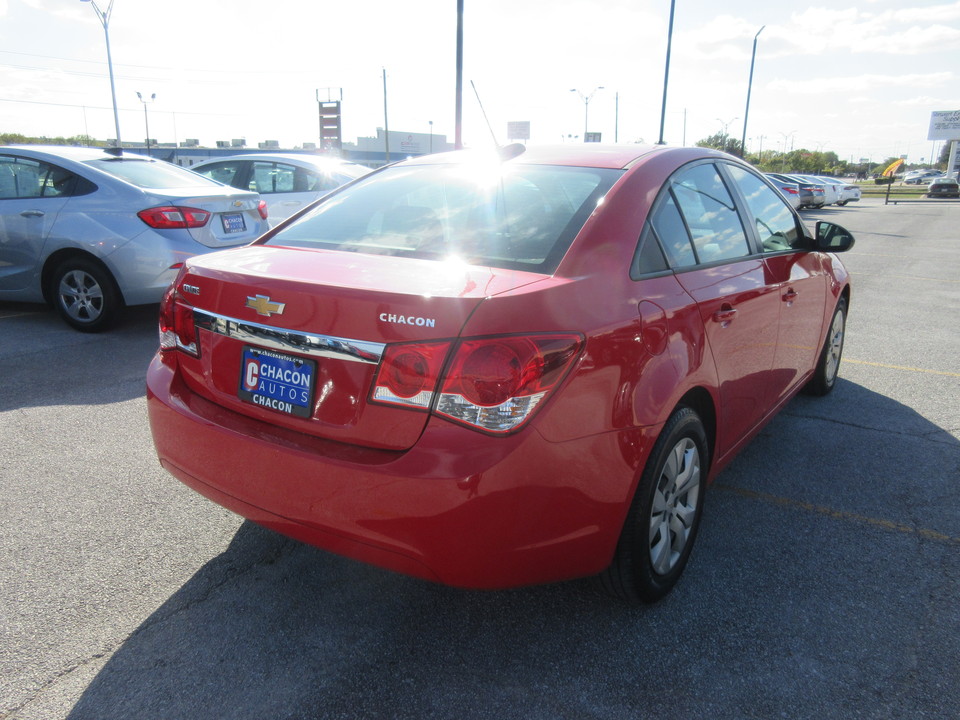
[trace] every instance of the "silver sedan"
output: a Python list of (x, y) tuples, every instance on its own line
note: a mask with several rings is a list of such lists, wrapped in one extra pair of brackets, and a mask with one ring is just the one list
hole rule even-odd
[(249, 243), (268, 229), (266, 204), (253, 192), (235, 190), (170, 164), (139, 155), (91, 148), (55, 146), (0, 146), (0, 300), (52, 303), (66, 323), (81, 331), (94, 332), (108, 328), (117, 318), (124, 305), (157, 303), (185, 260), (194, 255)]

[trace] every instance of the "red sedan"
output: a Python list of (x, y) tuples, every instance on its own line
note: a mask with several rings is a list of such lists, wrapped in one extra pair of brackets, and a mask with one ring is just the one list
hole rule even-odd
[(626, 598), (654, 601), (669, 591), (682, 573), (695, 541), (707, 485), (797, 391), (827, 394), (836, 382), (850, 297), (849, 277), (835, 253), (851, 248), (854, 239), (840, 226), (820, 222), (811, 238), (798, 216), (762, 175), (733, 157), (701, 148), (584, 145), (553, 148), (510, 146), (495, 154), (467, 152), (427, 156), (395, 164), (347, 185), (244, 248), (189, 259), (161, 305), (161, 346), (147, 373), (149, 416), (160, 463), (177, 478), (218, 503), (262, 525), (336, 553), (434, 581), (468, 588), (500, 588), (601, 574), (607, 589)]

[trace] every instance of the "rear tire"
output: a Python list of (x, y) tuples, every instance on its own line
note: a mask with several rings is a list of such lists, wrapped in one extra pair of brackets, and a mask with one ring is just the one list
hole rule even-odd
[(614, 596), (631, 601), (655, 602), (670, 592), (684, 571), (695, 541), (701, 519), (709, 460), (706, 434), (699, 416), (692, 408), (680, 407), (669, 419), (656, 442), (642, 474), (610, 566), (599, 576), (604, 589)]
[(81, 256), (65, 260), (57, 266), (51, 277), (49, 295), (62, 319), (73, 328), (83, 332), (99, 332), (107, 329), (115, 323), (122, 307), (120, 294), (109, 271), (96, 261)]
[(816, 396), (825, 396), (833, 390), (838, 376), (844, 341), (847, 304), (846, 298), (841, 298), (838, 302), (825, 339), (823, 348), (814, 374), (802, 390), (806, 394)]

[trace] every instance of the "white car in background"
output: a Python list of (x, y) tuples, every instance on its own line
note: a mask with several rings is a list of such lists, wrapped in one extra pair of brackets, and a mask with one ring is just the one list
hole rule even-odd
[(808, 175), (796, 175), (796, 177), (815, 183), (823, 187), (824, 191), (824, 206), (838, 203), (841, 198), (840, 188), (841, 184), (838, 178), (830, 178)]
[(841, 198), (836, 204), (839, 206), (843, 206), (850, 202), (858, 202), (861, 198), (862, 193), (861, 189), (858, 185), (844, 182), (840, 187)]
[(372, 171), (368, 167), (334, 158), (309, 154), (287, 153), (251, 153), (212, 159), (198, 163), (188, 169), (207, 177), (239, 189), (257, 192), (267, 204), (269, 225), (273, 227), (325, 194)]

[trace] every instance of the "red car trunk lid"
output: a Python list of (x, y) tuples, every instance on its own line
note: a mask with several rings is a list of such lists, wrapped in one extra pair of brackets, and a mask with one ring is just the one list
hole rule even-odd
[[(402, 450), (416, 442), (428, 418), (427, 411), (369, 403), (370, 389), (385, 347), (393, 343), (457, 338), (477, 305), (492, 297), (545, 279), (544, 275), (454, 263), (320, 250), (253, 246), (192, 259), (177, 285), (179, 301), (192, 307), (197, 327), (199, 357), (178, 353), (184, 378), (193, 391), (229, 409), (276, 425), (322, 437), (376, 448)], [(295, 389), (276, 386), (279, 397), (253, 397), (250, 384), (268, 376), (272, 380), (294, 380)]]

